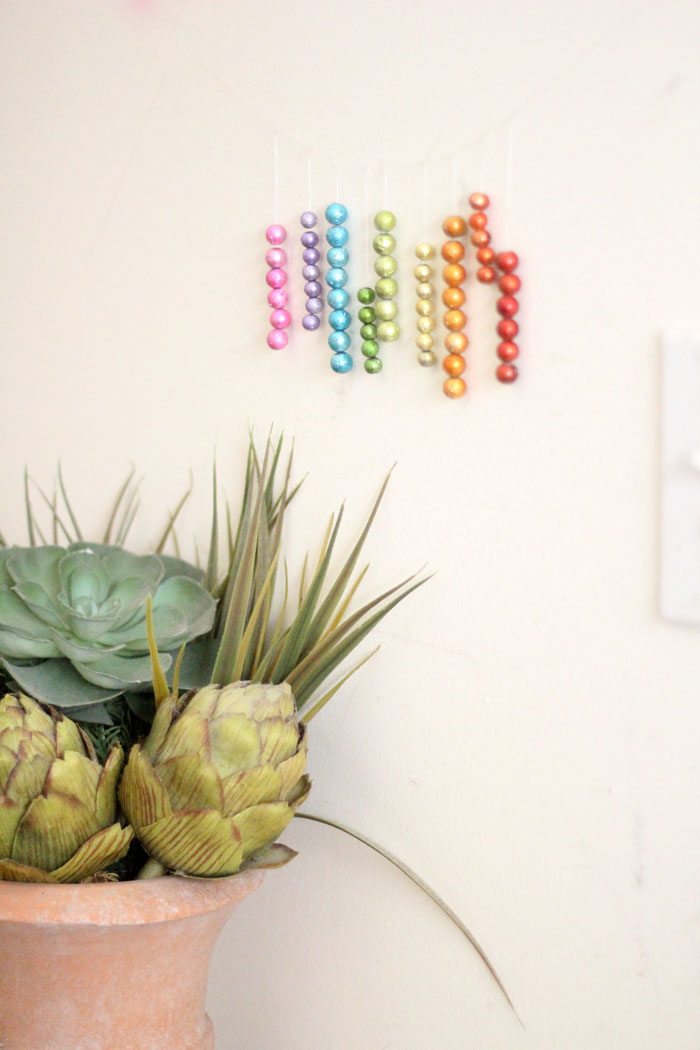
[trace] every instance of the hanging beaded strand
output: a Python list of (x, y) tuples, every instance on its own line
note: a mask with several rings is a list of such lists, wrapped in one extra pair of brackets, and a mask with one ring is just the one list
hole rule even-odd
[(365, 358), (364, 369), (369, 374), (378, 374), (382, 369), (382, 362), (378, 355), (379, 351), (379, 344), (377, 339), (376, 311), (374, 306), (375, 298), (375, 292), (370, 286), (359, 289), (357, 295), (360, 306), (358, 317), (362, 325), (360, 330), (363, 340), (361, 349)]
[(462, 263), (465, 252), (464, 245), (457, 239), (465, 235), (467, 228), (465, 220), (460, 216), (449, 216), (443, 224), (443, 231), (450, 239), (443, 244), (441, 252), (446, 264), (443, 269), (443, 276), (446, 286), (442, 294), (442, 300), (447, 309), (443, 317), (444, 324), (448, 331), (445, 340), (445, 347), (448, 353), (443, 362), (443, 368), (448, 377), (444, 382), (443, 389), (446, 396), (452, 399), (459, 399), (465, 394), (467, 387), (462, 375), (466, 367), (464, 356), (469, 341), (463, 330), (468, 319), (461, 307), (465, 304), (466, 297), (462, 286), (466, 279), (466, 271)]
[(522, 285), (520, 279), (514, 272), (519, 264), (519, 258), (515, 252), (507, 251), (498, 254), (495, 259), (496, 265), (503, 275), (499, 278), (498, 287), (502, 294), (496, 305), (501, 318), (497, 326), (497, 332), (501, 340), (497, 348), (497, 354), (501, 362), (496, 369), (496, 377), (500, 383), (508, 384), (517, 380), (519, 373), (517, 366), (513, 362), (519, 357), (519, 347), (514, 341), (519, 331), (519, 325), (513, 318), (520, 308), (516, 295)]
[(417, 297), (416, 305), (418, 334), (415, 342), (419, 351), (417, 357), (418, 363), (425, 368), (436, 364), (437, 357), (434, 351), (434, 338), (435, 320), (433, 316), (435, 309), (435, 291), (434, 286), (431, 282), (434, 272), (428, 261), (435, 256), (435, 248), (427, 242), (422, 242), (416, 248), (415, 254), (419, 261), (414, 270), (414, 275), (417, 281), (416, 293)]
[(347, 330), (351, 322), (351, 316), (346, 308), (349, 302), (349, 294), (345, 289), (348, 279), (347, 265), (349, 254), (346, 246), (349, 238), (348, 231), (344, 224), (349, 216), (346, 207), (339, 203), (332, 203), (326, 208), (325, 216), (329, 226), (326, 233), (326, 237), (329, 247), (327, 254), (328, 269), (326, 273), (326, 282), (330, 289), (327, 295), (328, 306), (332, 308), (328, 318), (332, 330), (328, 338), (329, 346), (332, 352), (331, 367), (337, 373), (347, 373), (353, 367), (353, 360), (349, 352), (351, 338)]
[(494, 282), (496, 275), (493, 264), (495, 257), (494, 251), (490, 246), (491, 236), (487, 229), (488, 219), (485, 213), (490, 203), (490, 199), (485, 193), (473, 193), (468, 200), (473, 211), (468, 220), (468, 225), (471, 231), (470, 236), (470, 242), (477, 249), (476, 256), (479, 266), (476, 273), (477, 280), (486, 285)]
[(373, 242), (373, 246), (378, 257), (375, 261), (374, 268), (378, 278), (375, 284), (375, 292), (377, 299), (375, 310), (379, 322), (377, 326), (377, 338), (383, 342), (394, 342), (400, 337), (400, 329), (396, 319), (399, 310), (395, 300), (398, 292), (398, 284), (394, 276), (398, 268), (398, 264), (393, 254), (397, 243), (391, 232), (396, 225), (396, 217), (391, 211), (384, 209), (375, 214), (374, 227), (379, 231)]
[(286, 239), (286, 229), (281, 225), (276, 223), (269, 226), (266, 231), (266, 239), (271, 246), (266, 253), (266, 261), (269, 268), (266, 279), (270, 290), (268, 294), (268, 304), (273, 308), (269, 318), (272, 328), (267, 337), (268, 346), (274, 350), (280, 350), (286, 347), (288, 343), (287, 329), (291, 323), (291, 315), (287, 309), (288, 293), (284, 286), (288, 279), (285, 267), (287, 263), (287, 254), (281, 246)]
[[(317, 247), (319, 238), (314, 228), (317, 222), (317, 215), (311, 211), (304, 211), (300, 218), (301, 225), (304, 231), (301, 236), (301, 242), (303, 249), (303, 259), (305, 266), (303, 273), (305, 277), (304, 292), (306, 296), (306, 313), (302, 320), (302, 324), (305, 330), (314, 331), (320, 327), (320, 315), (323, 309), (323, 293), (318, 264), (320, 260), (320, 253)], [(318, 272), (317, 277), (306, 277), (307, 267), (314, 267)]]

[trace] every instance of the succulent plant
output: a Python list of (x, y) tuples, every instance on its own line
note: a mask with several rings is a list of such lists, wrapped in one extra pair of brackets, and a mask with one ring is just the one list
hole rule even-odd
[(211, 629), (215, 614), (215, 600), (200, 582), (202, 574), (183, 560), (161, 555), (138, 556), (116, 546), (78, 541), (66, 547), (52, 545), (0, 549), (0, 656), (12, 677), (34, 697), (60, 707), (82, 708), (131, 691), (149, 689), (151, 680), (145, 620), (145, 600), (152, 595), (155, 626), (166, 670), (171, 661), (170, 651)]
[(161, 700), (145, 744), (133, 746), (120, 786), (120, 802), (145, 850), (166, 869), (198, 877), (220, 877), (234, 874), (244, 866), (279, 866), (295, 854), (281, 844), (270, 845), (292, 818), (296, 808), (308, 794), (310, 783), (304, 772), (306, 764), (305, 727), (297, 721), (293, 696), (289, 686), (238, 683), (220, 687), (213, 685), (186, 694), (179, 699), (172, 695)]
[(7, 694), (0, 701), (0, 880), (44, 883), (85, 881), (121, 858), (127, 852), (134, 832), (116, 821), (116, 785), (123, 762), (121, 746), (114, 746), (103, 767), (95, 759), (89, 741), (72, 721), (55, 711), (47, 711), (27, 696)]

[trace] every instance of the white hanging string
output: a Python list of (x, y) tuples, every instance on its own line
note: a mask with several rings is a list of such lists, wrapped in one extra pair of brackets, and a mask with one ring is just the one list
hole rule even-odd
[(274, 223), (277, 224), (279, 219), (279, 136), (275, 132), (274, 139), (274, 180), (273, 203), (273, 215)]
[(428, 168), (427, 164), (423, 164), (423, 185), (422, 208), (422, 226), (424, 233), (427, 223), (427, 211), (428, 189), (428, 173), (427, 175)]
[(336, 202), (340, 203), (340, 177), (338, 165), (334, 163), (335, 173), (335, 198)]
[(365, 171), (364, 192), (365, 230), (365, 273), (369, 285), (370, 263), (370, 228), (369, 205), (369, 187), (370, 169), (368, 166)]
[(307, 164), (307, 189), (308, 193), (307, 197), (308, 203), (308, 210), (312, 211), (312, 184), (311, 180), (312, 162), (312, 149), (309, 153)]
[(454, 205), (454, 209), (457, 209), (459, 204), (458, 181), (458, 157), (455, 155), (453, 162), (452, 196)]
[(513, 173), (514, 139), (514, 126), (511, 121), (508, 134), (506, 173), (505, 188), (504, 211), (504, 228), (505, 250), (510, 250), (510, 241), (509, 236), (510, 222), (510, 218), (512, 207)]

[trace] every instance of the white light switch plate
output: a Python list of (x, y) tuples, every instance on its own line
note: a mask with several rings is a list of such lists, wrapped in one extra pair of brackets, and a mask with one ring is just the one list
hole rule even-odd
[(661, 527), (661, 562), (660, 609), (662, 617), (671, 621), (700, 626), (700, 337), (667, 332), (663, 334), (662, 356)]

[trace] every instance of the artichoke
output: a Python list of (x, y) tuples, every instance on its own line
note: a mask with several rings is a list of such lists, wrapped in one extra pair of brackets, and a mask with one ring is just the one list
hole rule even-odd
[(304, 772), (306, 764), (305, 726), (297, 721), (293, 694), (286, 682), (276, 686), (238, 682), (224, 686), (210, 685), (177, 698), (172, 695), (161, 702), (145, 744), (133, 746), (120, 786), (120, 803), (145, 849), (166, 869), (197, 877), (231, 876), (243, 866), (276, 866), (295, 856), (292, 850), (278, 844), (270, 845), (293, 817), (296, 807), (306, 798), (311, 784)]
[(103, 767), (95, 759), (91, 744), (74, 723), (55, 711), (46, 711), (31, 698), (9, 694), (0, 699), (0, 880), (49, 883), (85, 881), (126, 854), (133, 835), (132, 829), (116, 822), (116, 785), (123, 762), (123, 752), (120, 746), (113, 747)]
[[(77, 542), (65, 548), (51, 545), (0, 550), (0, 658), (20, 686), (42, 701), (56, 705), (79, 707), (109, 699), (126, 691), (141, 691), (151, 683), (145, 620), (145, 602), (152, 594), (154, 622), (166, 671), (172, 661), (169, 651), (210, 630), (214, 621), (215, 601), (195, 577), (199, 571), (179, 559), (156, 555), (138, 556), (115, 546)], [(31, 667), (6, 661), (44, 661)]]

